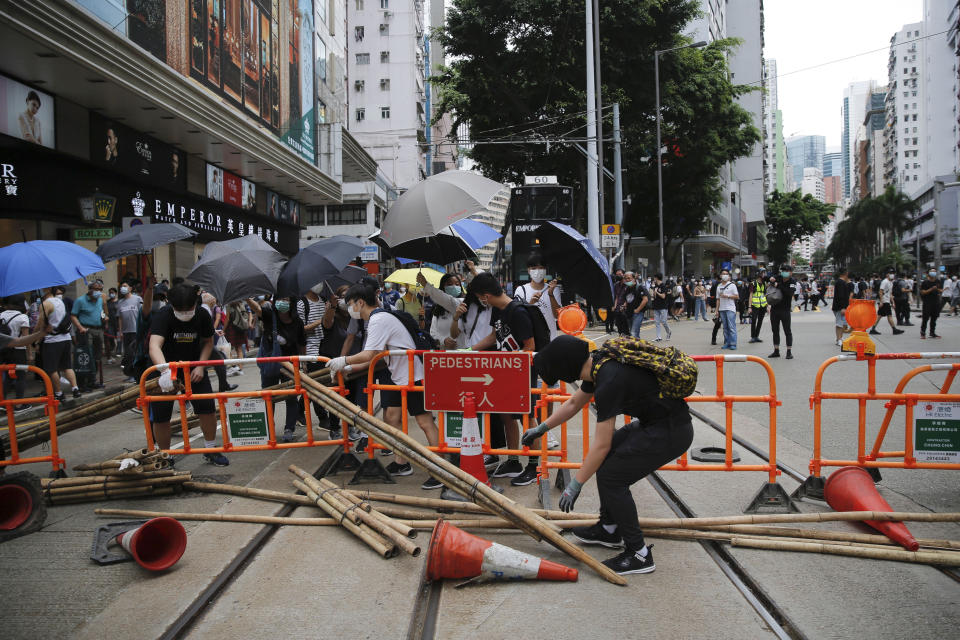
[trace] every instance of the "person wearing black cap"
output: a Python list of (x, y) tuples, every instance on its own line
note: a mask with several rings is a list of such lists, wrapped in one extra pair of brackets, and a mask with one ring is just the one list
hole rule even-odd
[[(651, 548), (645, 544), (630, 486), (685, 452), (693, 441), (693, 427), (685, 400), (661, 397), (659, 381), (650, 370), (611, 359), (600, 360), (595, 364), (586, 342), (572, 336), (560, 335), (538, 352), (533, 360), (536, 371), (546, 383), (583, 381), (580, 388), (544, 422), (524, 434), (522, 443), (528, 446), (550, 429), (576, 416), (593, 396), (596, 407), (596, 431), (590, 441), (590, 449), (580, 468), (560, 496), (560, 508), (568, 512), (572, 509), (583, 485), (596, 473), (600, 502), (600, 522), (590, 527), (573, 528), (573, 534), (582, 543), (625, 548), (622, 553), (603, 563), (619, 574), (648, 573), (655, 570)], [(622, 414), (633, 416), (632, 422), (615, 431), (616, 417)]]

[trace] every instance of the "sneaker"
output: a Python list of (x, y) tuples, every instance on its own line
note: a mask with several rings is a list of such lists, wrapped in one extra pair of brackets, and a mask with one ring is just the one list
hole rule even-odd
[(368, 444), (368, 436), (362, 436), (355, 447), (355, 451), (360, 452), (360, 453), (364, 452)]
[(409, 463), (400, 464), (395, 461), (389, 464), (386, 468), (386, 471), (393, 476), (409, 476), (413, 474), (412, 465)]
[(349, 440), (353, 441), (357, 441), (364, 437), (362, 432), (358, 428), (351, 426), (348, 429), (348, 436)]
[(342, 433), (341, 428), (337, 427), (337, 428), (328, 429), (329, 433), (329, 440), (335, 440), (342, 438)]
[(940, 339), (942, 336), (932, 333), (930, 335), (930, 338), (935, 339)]
[(79, 388), (74, 388), (72, 392), (73, 399), (74, 398), (80, 398), (81, 396), (81, 392)]
[(138, 407), (134, 407), (129, 410), (129, 411), (133, 413), (138, 415), (142, 415), (142, 411), (143, 410)]
[(551, 450), (560, 448), (560, 443), (551, 431), (547, 433), (548, 450), (549, 449)]
[(611, 548), (619, 548), (624, 546), (621, 536), (617, 532), (609, 533), (598, 523), (588, 527), (576, 527), (572, 529), (573, 536), (579, 541), (584, 544), (588, 544), (599, 545)]
[(768, 358), (779, 358), (780, 354), (779, 350), (774, 350), (770, 355), (769, 353)]
[(836, 340), (836, 346), (841, 347), (842, 347), (842, 340)]
[(485, 467), (496, 467), (500, 462), (500, 458), (496, 455), (486, 454), (483, 458), (483, 463)]
[(491, 475), (494, 477), (507, 477), (514, 478), (519, 476), (523, 473), (524, 469), (520, 462), (517, 460), (507, 460), (507, 461), (500, 463)]
[(62, 404), (64, 401), (64, 396), (62, 392), (58, 393), (55, 393), (54, 399), (56, 400), (58, 404)]
[(388, 449), (381, 449), (380, 451), (380, 455), (383, 456), (389, 456), (393, 455), (393, 451)]
[(112, 365), (116, 363), (115, 359), (111, 357), (106, 360), (106, 364)]
[(526, 486), (535, 482), (538, 477), (537, 464), (528, 464), (524, 469), (522, 473), (512, 479), (511, 484), (513, 486)]
[(24, 404), (20, 405), (16, 405), (14, 409), (15, 414), (16, 413), (21, 413), (30, 409), (34, 405), (27, 404)]
[(444, 486), (440, 481), (435, 478), (431, 476), (421, 485), (421, 490), (431, 490), (438, 489)]
[(281, 438), (282, 442), (287, 443), (295, 441), (295, 435), (293, 430), (285, 430)]
[(647, 554), (644, 558), (637, 552), (630, 550), (626, 550), (617, 556), (604, 561), (603, 564), (619, 575), (651, 573), (656, 569), (651, 550), (654, 545), (647, 545)]
[(655, 342), (659, 342), (663, 340), (659, 337), (658, 337), (654, 339)]
[(216, 466), (224, 467), (230, 464), (228, 459), (221, 453), (215, 453), (211, 454), (203, 454), (204, 460)]
[(791, 351), (789, 349), (786, 353), (785, 359), (793, 359), (793, 356)]
[(233, 391), (237, 389), (239, 385), (235, 384), (228, 384), (224, 389), (220, 389), (221, 393)]
[(871, 329), (869, 333), (871, 335), (881, 335), (881, 333), (875, 329)]
[(921, 333), (920, 336), (921, 339), (926, 339), (926, 337), (924, 333)]
[(904, 332), (904, 330), (893, 328), (893, 334), (896, 335), (903, 334)]
[(755, 343), (760, 341), (756, 338), (750, 338), (749, 343)]
[(123, 383), (133, 384), (137, 384), (139, 381), (135, 378), (131, 376), (131, 377), (126, 378)]

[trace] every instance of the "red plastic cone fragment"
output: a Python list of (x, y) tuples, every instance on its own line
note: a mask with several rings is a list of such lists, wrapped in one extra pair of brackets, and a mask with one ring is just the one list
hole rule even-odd
[[(878, 511), (893, 512), (892, 508), (878, 492), (871, 476), (867, 471), (859, 467), (848, 466), (835, 471), (827, 478), (824, 489), (824, 496), (830, 507), (837, 511)], [(892, 521), (865, 521), (866, 524), (879, 531), (898, 544), (911, 551), (917, 551), (920, 545), (903, 523)]]
[(180, 559), (185, 550), (187, 538), (184, 528), (177, 520), (167, 517), (153, 518), (136, 529), (124, 533), (117, 536), (117, 542), (121, 544), (126, 551), (131, 554), (136, 562), (146, 569), (153, 571), (160, 571), (170, 568)]
[(485, 484), (489, 484), (489, 479), (483, 461), (482, 439), (476, 412), (475, 403), (472, 393), (466, 393), (464, 400), (464, 408), (462, 420), (461, 437), (460, 468)]
[(0, 486), (0, 531), (11, 531), (16, 529), (29, 519), (33, 509), (33, 499), (29, 491), (17, 484), (7, 484)]
[(510, 581), (527, 580), (578, 581), (578, 571), (574, 569), (474, 536), (440, 519), (435, 527), (431, 538), (426, 569), (428, 579), (433, 580), (447, 578), (472, 578), (471, 582), (506, 580)]

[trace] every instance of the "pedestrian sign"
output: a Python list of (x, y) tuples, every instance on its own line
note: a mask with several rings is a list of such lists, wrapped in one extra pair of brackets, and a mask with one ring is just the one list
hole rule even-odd
[(917, 404), (914, 415), (914, 456), (918, 462), (953, 463), (960, 463), (960, 402), (928, 402)]
[(461, 411), (463, 407), (463, 398), (467, 392), (473, 393), (478, 413), (529, 413), (531, 404), (530, 395), (530, 354), (523, 352), (453, 352), (428, 352), (424, 354), (424, 392), (426, 409), (437, 411)]
[(269, 439), (268, 426), (265, 403), (262, 398), (229, 398), (226, 403), (226, 410), (229, 436), (232, 443), (237, 446), (267, 445)]

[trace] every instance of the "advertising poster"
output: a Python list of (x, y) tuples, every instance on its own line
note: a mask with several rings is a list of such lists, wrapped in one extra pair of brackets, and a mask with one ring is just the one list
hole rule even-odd
[(245, 179), (241, 179), (243, 197), (242, 202), (242, 206), (245, 210), (254, 211), (256, 207), (256, 184)]
[(223, 170), (216, 166), (208, 163), (206, 167), (207, 197), (220, 202), (224, 202)]
[(0, 76), (0, 132), (15, 138), (51, 148), (55, 147), (55, 125), (54, 98), (49, 94), (32, 88), (4, 76)]
[(275, 192), (267, 190), (266, 194), (267, 208), (267, 216), (274, 219), (279, 219), (280, 215), (280, 198)]
[(243, 201), (241, 179), (240, 177), (228, 171), (222, 171), (223, 183), (223, 193), (222, 201), (233, 206), (241, 207)]
[(90, 117), (90, 157), (93, 162), (155, 185), (181, 191), (186, 191), (186, 155), (183, 151), (140, 132), (91, 112)]

